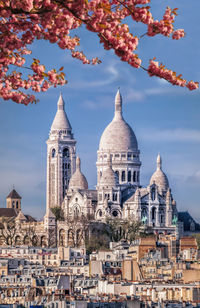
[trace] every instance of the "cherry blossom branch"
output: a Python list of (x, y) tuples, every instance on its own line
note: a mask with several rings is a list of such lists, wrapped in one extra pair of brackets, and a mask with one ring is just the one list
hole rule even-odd
[[(0, 2), (0, 96), (4, 99), (11, 99), (16, 102), (26, 104), (37, 101), (34, 95), (26, 94), (25, 90), (31, 90), (36, 92), (45, 91), (50, 87), (66, 84), (65, 75), (62, 67), (58, 72), (54, 69), (46, 71), (45, 66), (41, 64), (39, 60), (35, 59), (29, 68), (25, 63), (26, 57), (32, 53), (27, 47), (36, 39), (40, 40), (44, 39), (52, 43), (56, 43), (60, 48), (71, 52), (72, 57), (79, 59), (85, 64), (96, 64), (101, 62), (97, 57), (90, 60), (86, 58), (83, 52), (75, 50), (79, 44), (79, 37), (70, 37), (70, 31), (77, 29), (83, 24), (86, 26), (86, 30), (96, 33), (105, 50), (113, 49), (116, 55), (123, 61), (135, 68), (141, 68), (147, 72), (150, 76), (156, 76), (164, 79), (174, 85), (184, 86), (191, 90), (198, 88), (198, 83), (192, 81), (188, 82), (179, 75), (153, 60), (151, 60), (148, 68), (143, 68), (142, 61), (136, 53), (140, 39), (147, 35), (150, 37), (160, 34), (176, 40), (183, 38), (185, 34), (183, 29), (174, 30), (174, 21), (177, 9), (170, 9), (168, 6), (165, 11), (163, 17), (160, 21), (154, 20), (149, 6), (145, 6), (151, 0), (106, 0), (102, 1), (98, 0), (73, 0), (69, 1), (65, 0), (5, 0)], [(127, 24), (122, 22), (130, 16), (133, 21), (140, 22), (147, 26), (147, 32), (138, 37), (131, 33)], [(33, 70), (32, 74), (25, 79), (22, 78), (22, 73), (8, 70), (12, 66)]]

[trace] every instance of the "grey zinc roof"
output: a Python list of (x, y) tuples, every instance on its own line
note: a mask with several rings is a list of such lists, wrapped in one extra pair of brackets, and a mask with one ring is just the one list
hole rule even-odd
[(21, 196), (17, 193), (15, 189), (13, 189), (9, 194), (7, 197), (7, 198), (20, 199), (21, 199)]
[(36, 222), (37, 220), (30, 215), (24, 215), (26, 218), (28, 222)]
[(0, 217), (16, 217), (18, 214), (16, 210), (12, 208), (0, 208)]

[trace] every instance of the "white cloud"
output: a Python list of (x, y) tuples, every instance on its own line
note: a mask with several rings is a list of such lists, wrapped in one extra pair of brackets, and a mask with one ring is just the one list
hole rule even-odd
[(106, 67), (106, 71), (110, 73), (112, 78), (117, 79), (119, 77), (119, 73), (117, 69), (116, 70), (116, 66), (115, 63), (113, 63), (111, 64)]
[[(98, 76), (94, 78), (91, 80), (74, 80), (74, 82), (69, 83), (69, 87), (73, 89), (74, 88), (83, 89), (83, 88), (87, 90), (88, 92), (88, 88), (95, 87), (100, 87), (109, 85), (117, 80), (120, 75), (119, 76), (119, 72), (117, 69), (116, 64), (117, 63), (113, 62), (111, 63), (105, 67), (106, 66), (102, 66), (102, 68), (100, 72), (99, 73), (99, 78), (98, 80)], [(105, 78), (103, 77), (104, 75), (105, 77)]]
[(167, 85), (168, 84), (169, 86), (169, 84), (165, 79), (159, 78), (158, 77), (157, 82), (158, 84)]
[(104, 95), (102, 96), (98, 96), (94, 101), (88, 100), (83, 101), (81, 104), (87, 109), (93, 110), (106, 109), (110, 109), (108, 108), (113, 107), (114, 102), (113, 100), (113, 96), (108, 96)]
[(149, 141), (169, 142), (200, 142), (200, 130), (191, 129), (187, 129), (177, 128), (178, 129), (160, 130), (146, 130), (146, 131), (142, 136), (143, 139)]
[(187, 183), (194, 184), (200, 184), (200, 170), (196, 170), (198, 171), (194, 172), (194, 174), (188, 177), (187, 178)]
[(129, 88), (126, 93), (124, 101), (126, 102), (124, 103), (129, 102), (139, 102), (144, 101), (145, 97), (145, 93), (142, 91), (136, 90), (131, 88), (131, 89)]
[(159, 87), (146, 89), (144, 92), (146, 95), (161, 95), (166, 93), (170, 93), (174, 92), (175, 89), (174, 89), (170, 87), (160, 87), (162, 86)]

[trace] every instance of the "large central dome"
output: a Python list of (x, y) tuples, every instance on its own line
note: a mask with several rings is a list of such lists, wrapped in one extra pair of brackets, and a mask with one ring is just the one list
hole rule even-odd
[(115, 113), (114, 117), (112, 121), (106, 128), (103, 133), (101, 137), (99, 146), (99, 150), (122, 151), (136, 151), (138, 150), (138, 146), (136, 137), (131, 127), (127, 124), (123, 118), (122, 113), (122, 100), (120, 92), (118, 91), (115, 98)]

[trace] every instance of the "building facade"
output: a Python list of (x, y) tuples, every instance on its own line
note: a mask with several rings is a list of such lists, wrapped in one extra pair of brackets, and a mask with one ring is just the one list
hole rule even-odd
[(142, 186), (140, 182), (140, 169), (141, 165), (140, 156), (137, 139), (133, 130), (125, 120), (123, 116), (123, 110), (122, 97), (118, 89), (115, 99), (115, 108), (113, 120), (105, 129), (101, 137), (97, 154), (97, 183), (96, 190), (90, 190), (86, 179), (81, 170), (81, 163), (80, 159), (76, 154), (76, 142), (72, 133), (72, 129), (64, 109), (64, 102), (61, 94), (58, 103), (58, 109), (52, 125), (49, 138), (47, 142), (47, 210), (56, 206), (60, 206), (63, 210), (66, 221), (75, 217), (79, 217), (88, 215), (93, 216), (95, 222), (105, 222), (107, 218), (116, 219), (121, 219), (140, 220), (148, 226), (156, 230), (175, 232), (175, 225), (177, 222), (177, 214), (176, 203), (173, 198), (168, 180), (166, 175), (162, 169), (162, 161), (160, 153), (157, 158), (157, 169), (153, 174), (147, 187)]
[[(21, 207), (21, 198), (16, 191), (12, 191), (7, 198), (7, 209), (0, 209), (0, 217), (7, 217), (7, 220), (15, 222), (12, 243), (16, 245), (53, 246), (59, 245), (64, 246), (79, 246), (83, 244), (83, 234), (86, 229), (88, 221), (92, 225), (100, 225), (108, 219), (122, 219), (140, 221), (153, 230), (162, 233), (177, 233), (178, 214), (175, 201), (172, 195), (170, 185), (166, 175), (163, 171), (161, 155), (157, 156), (157, 167), (151, 178), (147, 187), (142, 186), (140, 182), (141, 162), (137, 139), (133, 130), (125, 120), (123, 116), (123, 107), (121, 94), (118, 89), (115, 99), (115, 108), (113, 120), (105, 129), (101, 137), (97, 154), (97, 184), (96, 189), (89, 189), (87, 180), (81, 170), (81, 161), (76, 152), (76, 141), (72, 132), (72, 128), (65, 111), (65, 104), (61, 94), (58, 100), (56, 114), (52, 124), (47, 142), (47, 172), (46, 205), (46, 213), (42, 221), (37, 221), (30, 216), (23, 213)], [(63, 213), (63, 221), (56, 220), (51, 208), (60, 208)], [(0, 242), (5, 244), (5, 239), (0, 235)]]

